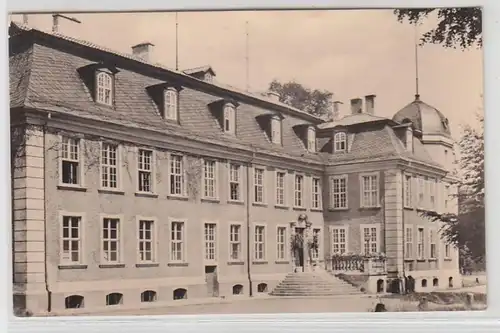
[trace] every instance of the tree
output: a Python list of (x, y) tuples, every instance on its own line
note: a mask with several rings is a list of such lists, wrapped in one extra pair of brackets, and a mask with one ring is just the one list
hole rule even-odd
[(396, 9), (394, 12), (399, 22), (403, 22), (407, 20), (412, 24), (417, 24), (428, 18), (430, 14), (437, 14), (437, 25), (432, 29), (424, 33), (421, 39), (421, 43), (429, 43), (440, 44), (449, 48), (457, 48), (466, 49), (474, 46), (479, 48), (482, 47), (482, 9), (479, 7), (457, 7), (453, 8), (426, 8), (404, 9)]
[(273, 80), (270, 84), (268, 90), (279, 94), (279, 100), (283, 103), (317, 116), (326, 118), (331, 117), (331, 110), (333, 93), (325, 90), (311, 90), (298, 83), (292, 81), (283, 84), (276, 80)]
[(475, 261), (483, 261), (485, 256), (485, 218), (484, 195), (484, 136), (483, 132), (484, 124), (484, 118), (479, 116), (480, 129), (475, 129), (468, 125), (464, 128), (463, 135), (459, 143), (459, 147), (461, 152), (459, 163), (462, 175), (457, 184), (459, 187), (458, 196), (459, 210), (458, 214), (448, 213), (441, 214), (431, 211), (424, 211), (422, 215), (434, 221), (439, 221), (443, 222), (442, 232), (444, 240), (451, 244), (455, 245), (460, 249), (462, 253), (466, 253), (472, 257)]

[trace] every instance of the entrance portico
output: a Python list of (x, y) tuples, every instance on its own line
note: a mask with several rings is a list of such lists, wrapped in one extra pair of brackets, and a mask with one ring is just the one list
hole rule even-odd
[(314, 242), (312, 228), (312, 223), (308, 219), (307, 214), (300, 214), (297, 219), (297, 221), (290, 222), (291, 234), (291, 248), (293, 257), (294, 269), (295, 272), (305, 272), (312, 271), (312, 248)]

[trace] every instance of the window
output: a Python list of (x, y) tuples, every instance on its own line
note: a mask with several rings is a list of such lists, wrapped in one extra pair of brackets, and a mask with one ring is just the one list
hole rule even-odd
[(97, 75), (97, 88), (96, 101), (99, 103), (107, 105), (112, 105), (112, 77), (110, 74), (103, 72), (99, 72)]
[(177, 120), (178, 116), (178, 93), (176, 90), (172, 89), (166, 89), (164, 95), (164, 115), (165, 119), (173, 120)]
[(430, 253), (430, 258), (433, 259), (437, 258), (437, 254), (436, 249), (437, 251), (436, 244), (436, 231), (432, 229), (429, 230), (429, 235)]
[(332, 178), (332, 209), (344, 209), (348, 208), (347, 187), (347, 183), (348, 179), (347, 176), (336, 176)]
[(141, 293), (141, 302), (155, 302), (157, 299), (157, 293), (154, 291), (151, 290), (147, 290)]
[(410, 175), (405, 175), (404, 178), (404, 205), (409, 208), (412, 207), (412, 188), (411, 184), (412, 180), (412, 176)]
[(239, 284), (232, 286), (232, 291), (233, 295), (242, 295), (243, 293), (243, 286)]
[(316, 247), (312, 249), (311, 256), (313, 260), (318, 260), (320, 255), (321, 239), (321, 229), (317, 228), (313, 228), (313, 239), (316, 243)]
[(170, 195), (180, 196), (184, 195), (184, 162), (183, 156), (177, 155), (170, 155)]
[(417, 247), (417, 255), (418, 259), (423, 259), (424, 257), (424, 228), (418, 228), (418, 237), (417, 242), (418, 240)]
[(318, 178), (312, 178), (312, 208), (315, 209), (320, 209), (321, 207), (321, 180)]
[(138, 192), (149, 192), (149, 193), (153, 192), (152, 180), (153, 178), (153, 152), (150, 150), (138, 149)]
[(364, 253), (368, 254), (370, 253), (374, 253), (378, 252), (379, 247), (378, 242), (378, 228), (374, 226), (363, 226), (363, 235), (364, 249)]
[(347, 144), (346, 133), (342, 132), (341, 132), (334, 134), (334, 151), (337, 152), (345, 152), (347, 149)]
[(301, 175), (295, 175), (294, 197), (294, 206), (297, 207), (302, 207), (303, 205), (303, 187), (304, 177)]
[(423, 208), (424, 204), (425, 189), (425, 185), (424, 183), (425, 181), (423, 177), (419, 177), (417, 178), (418, 184), (418, 190), (417, 188), (418, 194), (418, 206), (419, 208)]
[(103, 218), (102, 241), (102, 257), (103, 263), (119, 263), (121, 259), (120, 256), (120, 220), (117, 218)]
[(285, 227), (278, 227), (277, 230), (277, 259), (280, 260), (285, 260), (287, 255), (286, 244), (287, 240), (286, 233), (287, 228)]
[(362, 191), (361, 206), (364, 207), (378, 207), (378, 175), (364, 175), (360, 178), (362, 179), (361, 186)]
[(178, 288), (173, 291), (173, 298), (174, 300), (187, 299), (187, 290), (183, 288)]
[(307, 149), (311, 152), (316, 152), (316, 132), (314, 128), (315, 127), (309, 127), (307, 133)]
[(347, 239), (346, 235), (348, 230), (344, 227), (332, 227), (332, 244), (332, 254), (343, 254), (347, 252)]
[(281, 133), (281, 121), (277, 116), (272, 118), (271, 119), (271, 142), (275, 144), (281, 144), (281, 138), (282, 140)]
[(234, 261), (241, 260), (241, 225), (232, 224), (231, 226), (230, 224), (230, 259)]
[(444, 208), (447, 209), (448, 209), (449, 197), (450, 189), (449, 185), (445, 185), (444, 202)]
[(62, 159), (61, 172), (62, 179), (61, 180), (63, 184), (68, 185), (82, 185), (80, 177), (81, 176), (80, 153), (80, 140), (76, 138), (62, 137), (62, 150), (61, 155)]
[(434, 179), (429, 179), (429, 193), (430, 209), (435, 209), (436, 207), (436, 180)]
[(410, 259), (413, 258), (413, 228), (411, 225), (410, 227), (406, 227), (405, 236), (405, 257), (406, 259)]
[(231, 104), (227, 104), (224, 108), (224, 132), (227, 133), (231, 134), (235, 134), (236, 130), (235, 113), (235, 109), (233, 105)]
[(170, 260), (174, 262), (182, 262), (185, 260), (184, 249), (184, 222), (176, 221), (171, 221), (171, 239), (170, 237), (171, 244), (171, 256)]
[(81, 226), (82, 218), (79, 216), (63, 216), (62, 221), (62, 238), (61, 243), (62, 247), (61, 254), (61, 264), (82, 264), (82, 224)]
[(277, 171), (276, 174), (276, 205), (282, 206), (286, 206), (285, 185), (286, 173)]
[(101, 188), (118, 189), (118, 146), (107, 143), (102, 143), (101, 148)]
[(205, 251), (205, 260), (215, 261), (217, 253), (216, 252), (216, 224), (212, 223), (205, 223), (204, 229)]
[(80, 295), (72, 295), (65, 298), (65, 307), (66, 309), (75, 308), (84, 308), (84, 297)]
[(111, 293), (107, 295), (106, 296), (106, 305), (116, 305), (123, 304), (123, 294), (119, 293)]
[(138, 232), (139, 232), (138, 238), (139, 246), (139, 262), (155, 262), (154, 243), (155, 242), (154, 235), (154, 221), (150, 220), (139, 220), (139, 228)]
[(203, 175), (204, 185), (204, 198), (216, 199), (218, 194), (217, 193), (217, 161), (205, 160), (204, 163), (204, 171)]
[(240, 165), (234, 164), (230, 164), (229, 173), (230, 200), (233, 201), (241, 201), (241, 186), (240, 182), (241, 182), (240, 172), (241, 168)]
[(265, 227), (263, 226), (255, 226), (255, 230), (254, 249), (254, 259), (257, 260), (265, 260)]
[(256, 168), (254, 170), (254, 202), (257, 203), (264, 203), (264, 174), (265, 170)]
[(450, 244), (446, 243), (445, 244), (445, 250), (444, 257), (447, 258), (451, 258), (451, 249)]

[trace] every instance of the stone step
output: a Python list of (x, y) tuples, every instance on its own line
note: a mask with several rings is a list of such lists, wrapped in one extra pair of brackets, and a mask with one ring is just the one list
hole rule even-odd
[(274, 292), (274, 291), (270, 294), (273, 296), (281, 296), (286, 297), (286, 296), (290, 297), (297, 296), (314, 296), (318, 297), (325, 296), (331, 296), (346, 295), (350, 295), (363, 294), (360, 292), (345, 292), (341, 293), (335, 292), (316, 292), (318, 293), (312, 292)]

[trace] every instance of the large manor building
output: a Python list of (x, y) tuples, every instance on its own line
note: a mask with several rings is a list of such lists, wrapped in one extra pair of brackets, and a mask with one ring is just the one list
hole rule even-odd
[(413, 276), (417, 290), (433, 290), (459, 284), (458, 251), (440, 239), (439, 226), (419, 216), (421, 210), (457, 212), (451, 173), (454, 161), (453, 146), (447, 117), (417, 97), (390, 119), (378, 116), (374, 95), (350, 100), (350, 114), (331, 123), (280, 102), (276, 95), (250, 93), (217, 83), (214, 70), (208, 66), (179, 72), (148, 61), (151, 43), (135, 45), (130, 54), (122, 54), (85, 41), (12, 23), (10, 27), (10, 112), (12, 139), (12, 226), (14, 305), (38, 313), (78, 308), (95, 309), (116, 306), (138, 308), (145, 302), (268, 293), (298, 265), (290, 249), (293, 225), (305, 219), (317, 245), (310, 254), (315, 265), (331, 271), (333, 258), (372, 253), (385, 257), (383, 280)]

